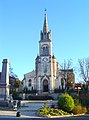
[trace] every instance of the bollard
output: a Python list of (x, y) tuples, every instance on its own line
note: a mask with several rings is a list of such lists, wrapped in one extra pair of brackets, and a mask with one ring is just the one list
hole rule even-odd
[(19, 110), (16, 114), (16, 117), (20, 117), (21, 115), (20, 111)]

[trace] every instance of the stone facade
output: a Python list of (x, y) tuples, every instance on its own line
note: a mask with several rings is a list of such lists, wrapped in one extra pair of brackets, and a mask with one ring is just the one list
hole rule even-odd
[(3, 65), (2, 63), (2, 69), (0, 81), (0, 100), (7, 100), (9, 96), (9, 61), (7, 59), (3, 59), (3, 63), (2, 61)]
[[(45, 14), (44, 16), (44, 20), (43, 29), (40, 34), (39, 49), (39, 55), (36, 57), (35, 62), (35, 71), (30, 72), (24, 75), (23, 84), (23, 89), (26, 88), (29, 90), (35, 90), (39, 93), (46, 92), (53, 93), (55, 89), (60, 89), (58, 88), (63, 89), (61, 88), (65, 89), (65, 85), (66, 85), (65, 79), (62, 86), (62, 84), (63, 78), (62, 80), (63, 76), (63, 71), (59, 70), (58, 63), (55, 56), (52, 53), (52, 44), (51, 29), (49, 32), (48, 26), (47, 15)], [(66, 73), (68, 72), (67, 70)], [(73, 72), (72, 73), (73, 75)]]
[(28, 73), (24, 75), (23, 84), (23, 89), (26, 88), (29, 90), (36, 90), (36, 77), (34, 69), (33, 71)]

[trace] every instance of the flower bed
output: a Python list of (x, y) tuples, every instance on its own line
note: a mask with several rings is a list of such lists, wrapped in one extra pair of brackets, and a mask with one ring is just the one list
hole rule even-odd
[(60, 109), (50, 108), (42, 107), (44, 108), (40, 108), (38, 111), (38, 114), (45, 116), (57, 116), (70, 115), (69, 113), (64, 111)]

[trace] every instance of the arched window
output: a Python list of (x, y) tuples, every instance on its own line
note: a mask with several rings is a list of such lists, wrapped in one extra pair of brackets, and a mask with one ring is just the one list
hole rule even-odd
[(46, 55), (50, 54), (49, 53), (48, 46), (46, 46), (45, 51)]
[(43, 47), (43, 55), (49, 55), (49, 51), (48, 46), (44, 46), (46, 47)]
[(29, 86), (31, 86), (31, 79), (29, 79)]
[(45, 47), (43, 47), (43, 55), (45, 55)]
[(45, 79), (43, 82), (43, 90), (44, 92), (48, 92), (48, 80)]

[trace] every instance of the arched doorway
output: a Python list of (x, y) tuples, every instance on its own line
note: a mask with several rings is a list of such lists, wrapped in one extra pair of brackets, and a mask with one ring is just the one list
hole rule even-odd
[(43, 82), (43, 92), (48, 92), (48, 80), (45, 79)]

